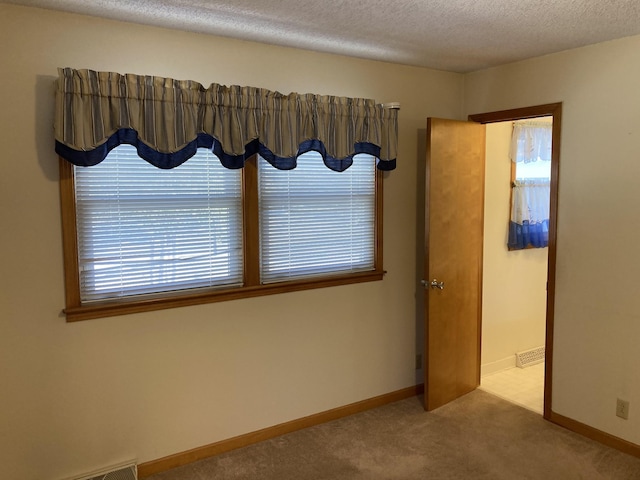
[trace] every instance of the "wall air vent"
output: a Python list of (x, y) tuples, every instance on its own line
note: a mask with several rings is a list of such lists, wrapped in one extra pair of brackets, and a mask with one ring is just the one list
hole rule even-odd
[(545, 361), (545, 347), (541, 346), (536, 348), (516, 353), (516, 366), (520, 368), (528, 367)]
[(115, 466), (99, 471), (94, 472), (80, 477), (74, 477), (74, 480), (137, 480), (137, 467), (135, 463), (128, 463)]

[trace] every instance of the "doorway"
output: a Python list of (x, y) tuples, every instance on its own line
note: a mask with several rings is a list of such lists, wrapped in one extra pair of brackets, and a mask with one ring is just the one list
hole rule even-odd
[(562, 115), (562, 103), (554, 103), (530, 107), (479, 114), (469, 116), (469, 120), (480, 123), (488, 124), (538, 118), (548, 116), (552, 122), (552, 141), (550, 187), (549, 220), (549, 237), (547, 253), (546, 302), (545, 308), (544, 363), (543, 414), (545, 419), (550, 420), (552, 411), (553, 336), (554, 326), (555, 283), (556, 261), (556, 245), (559, 165)]
[[(550, 419), (552, 414), (551, 397), (552, 375), (557, 213), (557, 201), (562, 103), (557, 103), (517, 109), (470, 115), (467, 123), (428, 118), (426, 136), (427, 150), (425, 204), (425, 239), (423, 246), (425, 254), (423, 275), (424, 295), (425, 409), (430, 411), (480, 386), (481, 311), (467, 308), (464, 312), (451, 308), (447, 311), (442, 307), (471, 306), (482, 289), (482, 268), (473, 272), (466, 267), (482, 260), (482, 228), (471, 236), (467, 230), (463, 235), (450, 229), (466, 222), (451, 221), (444, 215), (446, 221), (442, 221), (442, 209), (437, 206), (457, 200), (459, 193), (484, 189), (484, 173), (471, 173), (468, 167), (482, 164), (481, 170), (473, 166), (473, 171), (484, 172), (484, 125), (492, 123), (551, 116), (553, 120), (548, 246), (544, 367), (544, 418)], [(467, 283), (464, 287), (444, 279), (431, 260), (438, 259), (439, 264), (454, 265), (458, 254), (455, 249), (434, 254), (434, 245), (454, 245), (459, 238), (474, 239), (479, 235), (479, 240), (467, 241), (466, 245), (480, 241), (477, 259), (455, 266), (458, 270), (448, 278), (466, 277)], [(461, 169), (450, 163), (460, 156), (477, 158)], [(463, 214), (476, 210), (471, 204), (457, 210)], [(472, 205), (483, 204), (483, 195)], [(465, 300), (456, 303), (454, 296)], [(444, 188), (433, 189), (434, 184)], [(440, 239), (449, 239), (444, 244)]]
[[(483, 258), (483, 285), (480, 387), (486, 391), (542, 415), (544, 402), (544, 359), (547, 267), (548, 261), (547, 248), (509, 248), (509, 219), (511, 215), (512, 191), (522, 192), (522, 187), (514, 188), (512, 181), (513, 177), (540, 185), (534, 189), (546, 198), (548, 210), (552, 117), (542, 117), (533, 119), (486, 124), (485, 191)], [(524, 142), (517, 142), (518, 137), (528, 139), (529, 154), (525, 162), (521, 151), (519, 163), (514, 163), (518, 156), (514, 149), (514, 137), (520, 149), (525, 147)], [(538, 206), (545, 208), (543, 201)]]

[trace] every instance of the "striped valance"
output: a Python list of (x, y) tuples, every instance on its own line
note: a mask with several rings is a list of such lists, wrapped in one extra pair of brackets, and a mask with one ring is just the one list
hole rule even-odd
[(389, 171), (395, 168), (397, 145), (397, 110), (385, 108), (368, 99), (291, 93), (287, 95), (258, 88), (212, 84), (208, 89), (196, 82), (149, 76), (60, 68), (57, 89), (55, 127), (56, 153), (76, 165), (91, 166), (100, 163), (112, 148), (123, 143), (134, 145), (142, 158), (160, 168), (174, 168), (193, 156), (199, 146), (211, 149), (227, 168), (241, 168), (246, 158), (258, 153), (278, 169), (295, 169), (297, 155), (313, 150), (320, 152), (329, 168), (340, 172), (349, 167), (355, 154), (368, 153), (378, 158), (378, 168)]

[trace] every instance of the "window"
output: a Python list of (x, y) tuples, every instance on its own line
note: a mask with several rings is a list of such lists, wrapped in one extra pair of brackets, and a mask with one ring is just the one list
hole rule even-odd
[(61, 185), (68, 320), (80, 320), (163, 308), (382, 279), (381, 236), (381, 176), (375, 165), (375, 157), (363, 154), (355, 156), (352, 167), (340, 173), (328, 169), (317, 152), (308, 152), (298, 157), (296, 169), (287, 171), (277, 170), (261, 158), (254, 156), (243, 169), (226, 169), (208, 149), (199, 149), (196, 155), (178, 167), (168, 170), (158, 169), (139, 158), (134, 147), (124, 144), (113, 149), (104, 161), (93, 167), (76, 167), (61, 159)]
[(395, 170), (398, 139), (397, 103), (381, 104), (372, 99), (278, 92), (250, 86), (210, 84), (154, 76), (59, 68), (56, 92), (55, 149), (60, 159), (60, 184), (65, 270), (66, 314), (69, 321), (382, 279), (382, 171)]
[(242, 212), (240, 171), (225, 169), (209, 151), (202, 149), (189, 161), (171, 170), (162, 170), (140, 160), (134, 147), (123, 144), (113, 150), (103, 162), (91, 168), (75, 167), (76, 222), (77, 226), (80, 299), (84, 302), (179, 290), (242, 284)]
[(299, 156), (297, 169), (279, 172), (262, 159), (259, 160), (259, 188), (261, 279), (263, 283), (277, 282), (289, 279), (310, 277), (329, 273), (366, 271), (374, 269), (375, 234), (375, 158), (369, 155), (357, 155), (353, 164), (346, 172), (335, 172), (325, 167), (319, 154), (313, 151)]
[(551, 161), (538, 160), (537, 161), (526, 163), (523, 162), (519, 163), (513, 163), (514, 169), (513, 175), (515, 180), (520, 180), (543, 179), (550, 181), (551, 171)]
[(511, 216), (509, 226), (508, 250), (518, 250), (528, 248), (540, 248), (548, 246), (549, 224), (549, 215), (552, 138), (552, 128), (551, 117), (539, 120), (527, 120), (514, 122), (510, 156), (512, 160)]

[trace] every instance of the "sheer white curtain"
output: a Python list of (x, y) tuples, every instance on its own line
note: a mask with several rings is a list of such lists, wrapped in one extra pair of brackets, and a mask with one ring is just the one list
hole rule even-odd
[(515, 180), (512, 190), (512, 208), (509, 235), (509, 249), (513, 250), (531, 247), (541, 248), (548, 246), (549, 214), (550, 182), (546, 179)]
[(552, 129), (552, 123), (544, 121), (528, 120), (514, 122), (510, 153), (510, 157), (512, 161), (517, 163), (521, 162), (528, 163), (538, 161), (551, 161)]
[[(510, 250), (522, 249), (531, 247), (542, 248), (548, 245), (550, 183), (548, 174), (543, 175), (535, 173), (519, 174), (519, 169), (516, 169), (516, 179), (512, 186), (512, 199), (508, 246)], [(551, 155), (552, 123), (543, 121), (520, 121), (514, 123), (510, 155), (513, 162), (520, 165), (542, 162), (546, 164), (551, 161)]]

